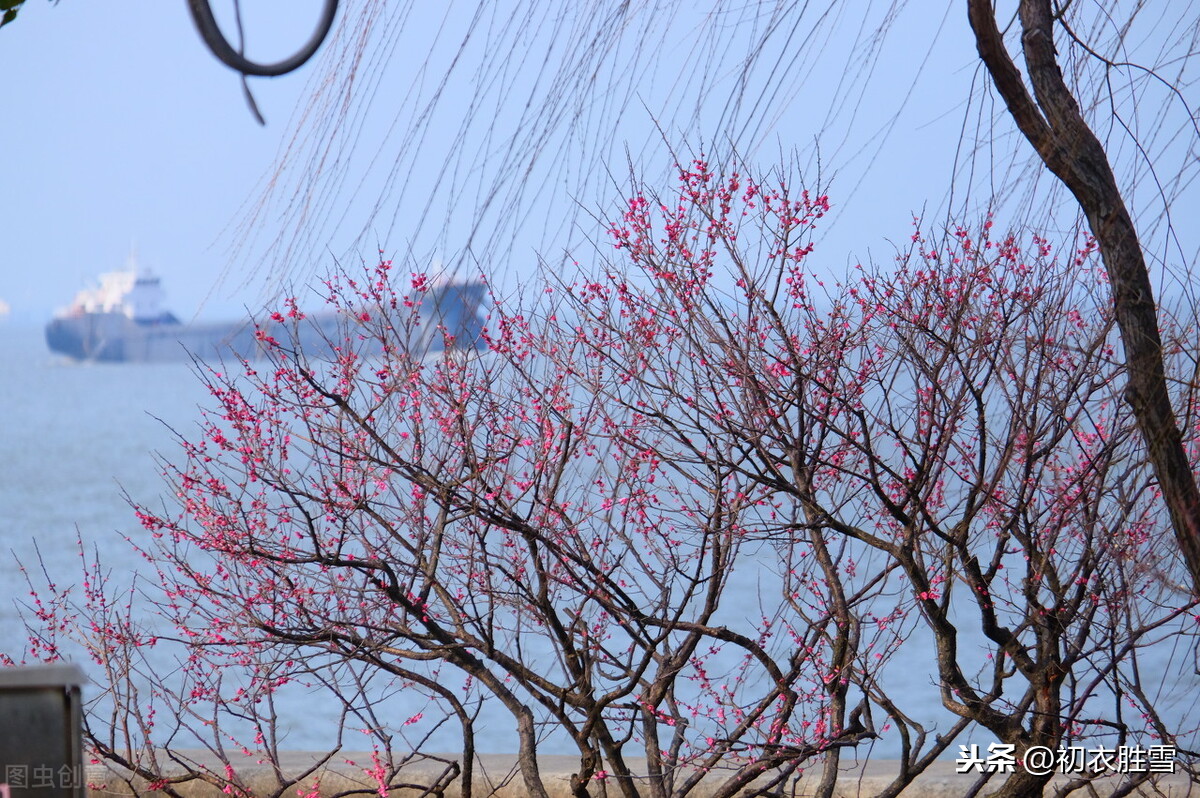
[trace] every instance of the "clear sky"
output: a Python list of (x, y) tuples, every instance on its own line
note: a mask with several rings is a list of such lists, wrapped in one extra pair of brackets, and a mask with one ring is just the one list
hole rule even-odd
[[(994, 104), (968, 101), (982, 81), (961, 4), (934, 0), (911, 3), (875, 38), (890, 4), (854, 3), (797, 15), (792, 4), (718, 2), (700, 12), (687, 3), (632, 3), (624, 17), (604, 5), (518, 0), (429, 4), (344, 0), (336, 37), (314, 62), (293, 75), (250, 83), (269, 126), (259, 127), (244, 103), (238, 78), (205, 50), (181, 0), (28, 2), (17, 21), (0, 32), (4, 215), (0, 225), (0, 298), (12, 307), (11, 323), (41, 324), (99, 273), (122, 266), (135, 244), (142, 263), (163, 275), (169, 305), (181, 317), (223, 318), (259, 305), (275, 278), (303, 281), (341, 259), (372, 256), (376, 247), (419, 264), (437, 258), (518, 281), (530, 276), (539, 257), (554, 262), (568, 247), (576, 252), (599, 229), (590, 214), (611, 211), (632, 167), (652, 178), (666, 174), (673, 150), (736, 151), (761, 168), (792, 161), (814, 185), (819, 171), (835, 207), (817, 252), (832, 274), (868, 257), (883, 261), (907, 234), (913, 213), (940, 220), (948, 209), (974, 223), (992, 199), (987, 192), (962, 190), (972, 179), (985, 186), (1008, 168), (1004, 149), (1018, 142), (1005, 116), (994, 127), (1000, 147), (974, 149), (973, 124), (992, 138)], [(251, 53), (276, 57), (307, 36), (320, 0), (244, 0)], [(365, 59), (355, 72), (351, 56), (360, 38)], [(273, 178), (266, 205), (255, 204)], [(228, 18), (229, 0), (213, 5)]]
[[(306, 74), (256, 82), (254, 91), (270, 126), (261, 129), (247, 110), (236, 75), (209, 55), (194, 29), (184, 2), (155, 1), (106, 3), (71, 0), (52, 5), (45, 0), (30, 0), (16, 21), (0, 32), (0, 106), (3, 110), (2, 192), (6, 209), (0, 227), (0, 297), (12, 306), (13, 320), (40, 324), (101, 272), (123, 267), (134, 243), (144, 264), (164, 274), (170, 302), (181, 315), (194, 313), (218, 281), (227, 260), (220, 248), (221, 235), (275, 156), (293, 108), (305, 91)], [(236, 311), (246, 298), (218, 291), (204, 308), (207, 317)], [(298, 12), (279, 16), (302, 42), (306, 23)], [(298, 0), (294, 6), (316, 8), (316, 3)]]

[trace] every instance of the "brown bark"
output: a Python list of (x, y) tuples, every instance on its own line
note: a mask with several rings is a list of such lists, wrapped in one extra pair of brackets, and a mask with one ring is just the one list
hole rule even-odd
[(1075, 196), (1097, 240), (1110, 283), (1114, 309), (1125, 351), (1128, 380), (1126, 398), (1133, 410), (1179, 546), (1190, 573), (1194, 590), (1200, 593), (1200, 492), (1184, 448), (1182, 437), (1168, 393), (1156, 305), (1137, 230), (1118, 187), (1103, 146), (1083, 118), (1059, 67), (1053, 41), (1053, 16), (1049, 0), (1021, 0), (1019, 11), (1022, 30), (1022, 49), (1034, 94), (1031, 98), (1016, 67), (1006, 49), (989, 0), (968, 0), (968, 14), (981, 58), (1015, 122), (1046, 165)]
[(1034, 775), (1018, 767), (1005, 781), (999, 790), (991, 794), (991, 798), (1042, 798), (1051, 777), (1047, 775)]

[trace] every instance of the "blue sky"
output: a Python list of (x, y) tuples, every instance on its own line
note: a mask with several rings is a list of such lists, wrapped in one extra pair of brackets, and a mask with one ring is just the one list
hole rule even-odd
[[(40, 324), (99, 273), (122, 266), (135, 242), (141, 262), (163, 275), (169, 304), (182, 318), (224, 318), (261, 305), (279, 280), (303, 283), (340, 261), (373, 258), (376, 247), (419, 266), (436, 258), (464, 269), (487, 271), (509, 287), (532, 277), (539, 258), (555, 264), (569, 249), (582, 262), (599, 227), (593, 218), (614, 208), (631, 167), (655, 181), (667, 174), (673, 152), (736, 150), (762, 169), (787, 161), (814, 183), (818, 169), (835, 205), (818, 245), (818, 262), (833, 275), (866, 258), (884, 261), (907, 235), (914, 212), (940, 221), (949, 207), (963, 221), (977, 222), (992, 198), (987, 191), (967, 192), (964, 128), (979, 124), (987, 139), (972, 174), (978, 185), (1001, 185), (1012, 145), (1028, 155), (1004, 116), (993, 130), (986, 118), (1000, 109), (966, 100), (982, 80), (960, 5), (932, 0), (906, 5), (882, 39), (872, 35), (890, 4), (847, 4), (798, 16), (775, 3), (719, 3), (699, 12), (687, 3), (633, 4), (629, 17), (615, 19), (544, 0), (437, 4), (344, 0), (336, 36), (314, 62), (288, 77), (251, 82), (269, 126), (259, 127), (246, 107), (237, 77), (204, 50), (182, 1), (109, 2), (29, 0), (19, 19), (0, 33), (0, 105), (5, 109), (3, 192), (8, 199), (0, 244), (0, 294), (17, 322)], [(307, 36), (320, 0), (244, 0), (251, 52), (276, 57)], [(349, 92), (340, 95), (359, 36), (366, 57)], [(213, 5), (228, 17), (229, 0)]]
[[(0, 104), (4, 109), (3, 195), (8, 199), (0, 246), (0, 296), (12, 306), (13, 320), (41, 322), (99, 273), (123, 266), (134, 241), (145, 264), (164, 274), (172, 303), (183, 314), (194, 313), (219, 279), (225, 264), (219, 246), (221, 234), (275, 156), (292, 109), (305, 90), (306, 74), (256, 83), (255, 94), (271, 125), (261, 129), (247, 110), (235, 74), (207, 55), (182, 2), (130, 2), (101, 4), (71, 0), (53, 6), (45, 0), (29, 0), (17, 21), (0, 31)], [(238, 310), (241, 298), (219, 290), (205, 308), (206, 316)]]

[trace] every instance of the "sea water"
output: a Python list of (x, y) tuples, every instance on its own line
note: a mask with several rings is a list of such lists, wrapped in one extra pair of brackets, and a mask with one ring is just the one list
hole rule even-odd
[[(166, 489), (155, 454), (179, 461), (177, 434), (195, 435), (200, 407), (212, 404), (192, 364), (75, 364), (48, 352), (38, 329), (0, 325), (0, 510), (1, 534), (0, 650), (18, 657), (26, 645), (17, 607), (27, 602), (29, 590), (20, 564), (31, 571), (35, 585), (42, 581), (41, 569), (62, 586), (75, 583), (81, 575), (77, 538), (115, 569), (136, 567), (125, 537), (144, 535), (124, 496), (153, 505)], [(947, 729), (952, 721), (940, 707), (928, 633), (918, 626), (885, 676), (885, 684), (910, 712), (930, 724), (933, 731)], [(1196, 696), (1200, 694), (1193, 639), (1181, 638), (1147, 652), (1142, 664), (1148, 683), (1162, 682), (1161, 694), (1175, 693), (1167, 715), (1180, 719), (1197, 717)], [(332, 738), (338, 710), (336, 702), (301, 689), (284, 690), (278, 709), (284, 749), (321, 750)], [(515, 746), (514, 721), (498, 704), (486, 705), (477, 722), (479, 752), (511, 752)], [(419, 712), (427, 715), (409, 733), (414, 738), (436, 725), (436, 714), (419, 694), (393, 694), (384, 708), (385, 718), (398, 724)], [(762, 575), (750, 565), (733, 574), (727, 606), (756, 609)], [(455, 724), (445, 724), (430, 737), (427, 750), (456, 750), (459, 737)], [(888, 735), (876, 745), (871, 755), (890, 759), (900, 752), (895, 735)], [(560, 734), (549, 734), (542, 750), (547, 753), (570, 753), (570, 743)], [(959, 646), (983, 648), (981, 635), (964, 625)], [(362, 744), (348, 735), (347, 748)], [(81, 662), (86, 673), (95, 667)], [(973, 738), (961, 742), (991, 742)]]

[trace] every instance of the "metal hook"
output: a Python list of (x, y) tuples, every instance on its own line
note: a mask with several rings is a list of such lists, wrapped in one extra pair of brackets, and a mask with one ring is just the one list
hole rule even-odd
[(288, 73), (303, 65), (320, 47), (332, 26), (339, 0), (325, 0), (318, 26), (309, 40), (296, 54), (284, 60), (271, 64), (262, 64), (249, 60), (231, 46), (220, 29), (213, 14), (209, 0), (188, 0), (188, 6), (199, 33), (211, 51), (220, 61), (243, 75), (274, 77)]

